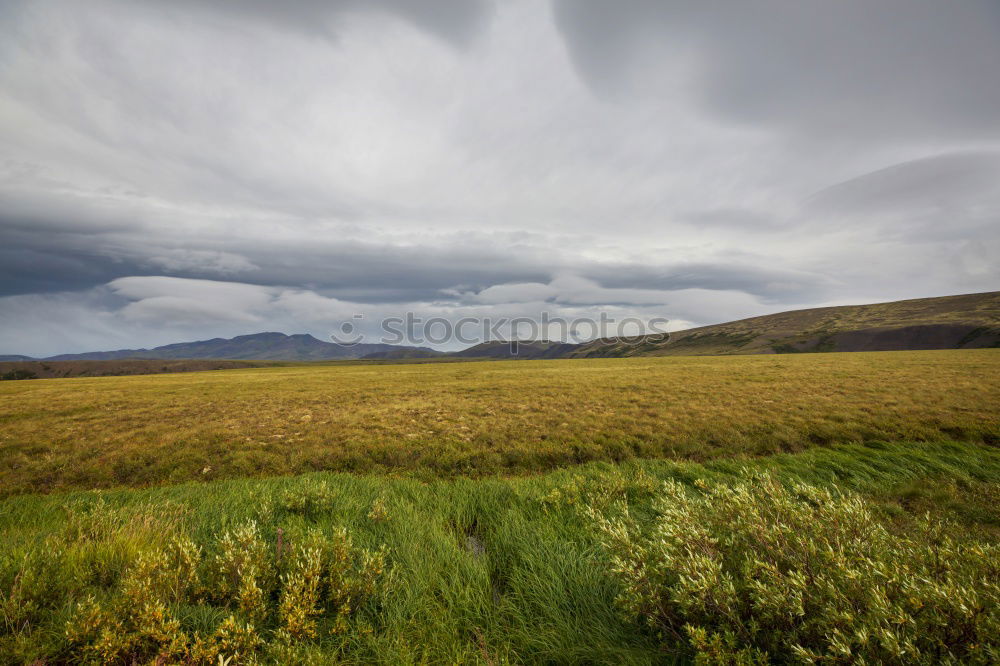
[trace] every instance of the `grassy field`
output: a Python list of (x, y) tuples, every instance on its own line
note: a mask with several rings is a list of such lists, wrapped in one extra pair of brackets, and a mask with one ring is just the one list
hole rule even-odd
[(654, 358), (492, 362), (463, 364), (300, 366), (175, 375), (38, 380), (0, 383), (0, 484), (3, 494), (298, 473), (321, 470), (482, 476), (539, 472), (574, 463), (650, 458), (705, 460), (719, 457), (758, 456), (844, 442), (953, 440), (996, 443), (1000, 438), (1000, 350), (965, 350), (894, 353), (802, 355), (774, 357)]
[(237, 664), (248, 663), (749, 663), (803, 661), (838, 663), (998, 663), (1000, 653), (1000, 349), (926, 352), (386, 365), (319, 365), (167, 375), (4, 382), (0, 387), (3, 498), (0, 502), (0, 664), (133, 663)]

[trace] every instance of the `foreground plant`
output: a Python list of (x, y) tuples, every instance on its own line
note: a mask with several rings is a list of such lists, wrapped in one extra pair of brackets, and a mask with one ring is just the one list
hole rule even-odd
[(624, 512), (592, 512), (623, 591), (617, 600), (627, 616), (644, 620), (667, 644), (689, 644), (698, 663), (757, 663), (771, 661), (814, 663), (995, 663), (1000, 662), (1000, 549), (994, 544), (953, 540), (944, 524), (921, 518), (909, 535), (891, 534), (861, 497), (801, 484), (787, 487), (771, 476), (754, 476), (732, 485), (698, 483), (696, 492), (678, 482), (668, 481), (653, 506), (653, 518), (643, 520)]
[[(251, 521), (219, 534), (207, 555), (187, 537), (176, 535), (163, 547), (140, 551), (116, 584), (78, 601), (65, 628), (67, 650), (73, 661), (100, 663), (254, 663), (262, 646), (271, 642), (288, 650), (298, 642), (319, 637), (321, 624), (326, 636), (345, 631), (354, 611), (380, 593), (386, 553), (355, 547), (345, 529), (328, 534), (314, 529), (299, 536), (296, 548), (277, 548), (266, 540), (257, 524)], [(178, 609), (197, 607), (223, 615), (211, 631), (183, 627)]]

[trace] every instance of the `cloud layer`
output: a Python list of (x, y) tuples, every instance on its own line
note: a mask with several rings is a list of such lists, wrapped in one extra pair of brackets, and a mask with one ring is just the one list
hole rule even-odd
[(763, 0), (726, 6), (645, 0), (382, 1), (202, 2), (15, 0), (0, 8), (0, 307), (0, 353), (43, 354), (159, 344), (191, 338), (275, 330), (323, 335), (354, 313), (372, 319), (409, 311), (444, 317), (550, 311), (595, 315), (601, 308), (697, 325), (796, 307), (990, 290), (1000, 284), (1000, 11), (992, 0), (971, 0), (958, 7), (898, 0), (860, 0), (830, 4)]

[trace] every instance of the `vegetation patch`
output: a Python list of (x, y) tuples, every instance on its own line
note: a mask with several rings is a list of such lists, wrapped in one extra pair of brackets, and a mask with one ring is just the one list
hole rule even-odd
[(125, 509), (97, 501), (82, 516), (69, 506), (63, 532), (50, 534), (4, 571), (5, 583), (0, 601), (3, 618), (3, 645), (16, 652), (44, 636), (31, 630), (40, 624), (54, 631), (66, 616), (51, 657), (86, 663), (248, 663), (262, 654), (262, 647), (279, 661), (294, 660), (304, 641), (373, 630), (367, 619), (383, 593), (386, 576), (386, 552), (357, 547), (344, 527), (326, 531), (317, 528), (264, 531), (253, 518), (197, 542), (175, 521), (168, 520), (170, 504)]
[(674, 349), (697, 347), (713, 348), (713, 347), (739, 349), (745, 346), (757, 338), (759, 334), (753, 330), (745, 332), (729, 332), (695, 333), (680, 337), (675, 341), (670, 341), (669, 346)]
[[(1000, 451), (980, 444), (889, 444), (824, 447), (749, 461), (593, 463), (539, 477), (503, 480), (414, 480), (321, 473), (292, 478), (223, 481), (148, 489), (23, 496), (0, 501), (0, 663), (518, 663), (584, 662), (650, 664), (701, 657), (795, 659), (807, 654), (834, 656), (841, 661), (981, 660), (994, 659), (997, 504), (994, 491), (1000, 481)], [(731, 616), (712, 612), (713, 604), (734, 610)]]
[(784, 485), (770, 475), (754, 475), (733, 484), (696, 482), (697, 492), (676, 481), (668, 481), (654, 501), (652, 519), (638, 520), (624, 508), (617, 513), (593, 512), (615, 575), (623, 587), (616, 601), (627, 616), (642, 619), (670, 649), (686, 641), (698, 663), (765, 663), (773, 659), (811, 663), (997, 663), (1000, 653), (1000, 547), (994, 542), (953, 538), (942, 521), (925, 516), (913, 521), (906, 534), (893, 534), (864, 499), (852, 493), (800, 483)]

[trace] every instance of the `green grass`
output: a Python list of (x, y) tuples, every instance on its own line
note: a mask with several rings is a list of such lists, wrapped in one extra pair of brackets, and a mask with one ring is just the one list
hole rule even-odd
[[(92, 595), (107, 600), (120, 592), (125, 574), (139, 553), (159, 549), (170, 534), (183, 534), (210, 552), (218, 534), (253, 519), (259, 522), (268, 550), (275, 548), (279, 526), (287, 542), (302, 543), (309, 528), (345, 527), (360, 548), (386, 548), (390, 572), (383, 595), (354, 614), (346, 632), (290, 642), (296, 659), (336, 657), (350, 663), (540, 663), (656, 663), (687, 657), (682, 645), (667, 652), (653, 633), (618, 612), (613, 601), (621, 593), (585, 511), (625, 500), (641, 515), (667, 478), (690, 484), (700, 478), (723, 482), (737, 478), (744, 467), (775, 472), (780, 478), (855, 490), (867, 496), (886, 521), (905, 532), (912, 515), (931, 508), (937, 517), (953, 520), (962, 534), (994, 538), (998, 521), (995, 496), (981, 492), (1000, 483), (1000, 451), (990, 447), (958, 442), (834, 446), (763, 458), (747, 463), (724, 460), (706, 462), (639, 461), (617, 465), (594, 463), (533, 478), (431, 481), (325, 473), (286, 478), (229, 480), (136, 490), (91, 491), (15, 497), (0, 502), (0, 595), (7, 595), (32, 556), (44, 563), (44, 582), (37, 584), (36, 611), (19, 614), (0, 601), (10, 621), (0, 625), (0, 663), (71, 662), (79, 652), (67, 642), (65, 629), (76, 603)], [(223, 603), (201, 600), (169, 607), (186, 632), (209, 632), (231, 612)], [(279, 622), (272, 614), (255, 628), (267, 643), (258, 656), (280, 662), (276, 635)], [(915, 489), (947, 488), (949, 503), (913, 501)]]
[(420, 477), (530, 474), (584, 462), (658, 458), (699, 461), (799, 451), (812, 446), (871, 441), (1000, 441), (1000, 350), (945, 351), (731, 357), (698, 357), (486, 362), (435, 364), (297, 366), (191, 374), (39, 380), (0, 383), (0, 486), (4, 494), (300, 473), (319, 470), (411, 474)]

